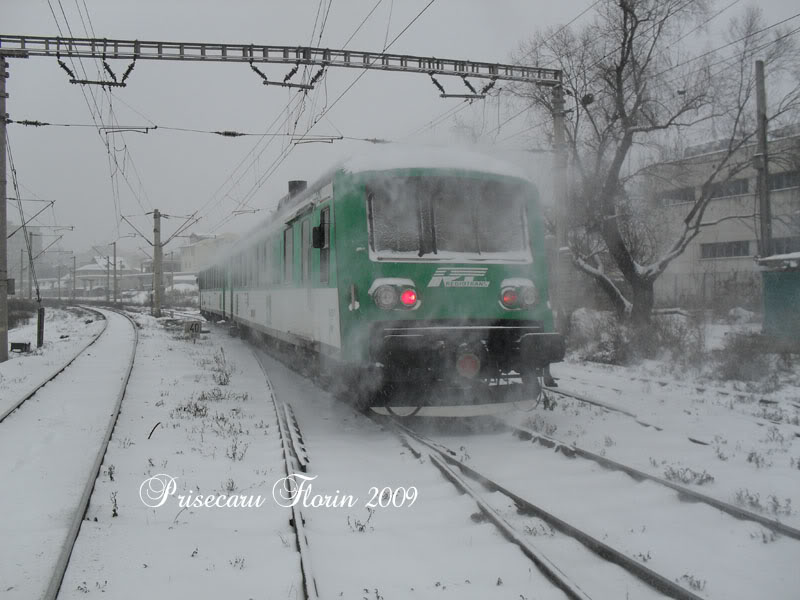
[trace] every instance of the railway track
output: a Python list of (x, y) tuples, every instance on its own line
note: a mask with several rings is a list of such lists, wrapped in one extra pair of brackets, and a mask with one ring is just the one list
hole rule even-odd
[(86, 307), (82, 308), (103, 318), (104, 323), (102, 328), (97, 334), (81, 347), (65, 362), (43, 380), (33, 386), (29, 391), (24, 393), (18, 400), (12, 402), (12, 404), (0, 410), (0, 423), (2, 423), (9, 415), (15, 411), (47, 384), (52, 381), (66, 369), (102, 336), (106, 329), (108, 322), (99, 310)]
[[(561, 387), (557, 388), (546, 388), (546, 393), (552, 393), (566, 398), (570, 398), (578, 401), (582, 403), (590, 405), (631, 418), (638, 424), (644, 427), (651, 428), (657, 431), (663, 431), (665, 427), (655, 422), (647, 420), (641, 417), (635, 413), (611, 403), (592, 398), (584, 394)], [(747, 420), (758, 426), (762, 427), (768, 425), (776, 425), (788, 428), (795, 437), (800, 437), (800, 429), (796, 426), (782, 422), (750, 417), (742, 414), (736, 414), (735, 416)], [(687, 439), (694, 444), (709, 445), (708, 441), (701, 439), (697, 437), (687, 436)]]
[(594, 462), (608, 469), (622, 472), (628, 475), (636, 481), (650, 481), (677, 492), (681, 498), (695, 502), (701, 502), (736, 518), (755, 522), (768, 528), (775, 532), (800, 541), (800, 530), (775, 520), (726, 502), (717, 499), (687, 487), (650, 474), (635, 468), (610, 459), (571, 443), (565, 442), (554, 437), (504, 422), (500, 423), (509, 429), (521, 440), (533, 442), (561, 453), (570, 458), (576, 457)]
[(579, 542), (603, 560), (618, 566), (656, 592), (678, 600), (700, 600), (702, 597), (647, 567), (639, 561), (630, 557), (530, 501), (522, 497), (456, 458), (457, 453), (429, 439), (395, 420), (377, 417), (404, 439), (409, 447), (420, 456), (427, 452), (432, 463), (458, 488), (473, 499), (483, 513), (541, 569), (546, 576), (570, 598), (584, 600), (589, 597), (580, 584), (565, 574), (565, 568), (556, 564), (529, 543), (524, 533), (511, 525), (486, 501), (485, 496), (469, 483), (469, 479), (492, 492), (498, 492), (509, 499), (516, 506), (518, 511), (538, 518), (559, 532)]
[[(262, 370), (278, 424), (283, 452), (284, 466), (287, 479), (294, 473), (307, 472), (309, 463), (309, 459), (298, 424), (291, 406), (279, 400), (272, 386), (266, 369), (258, 352), (253, 352)], [(311, 563), (309, 542), (305, 529), (306, 521), (304, 517), (302, 507), (298, 502), (291, 506), (292, 514), (291, 524), (295, 532), (296, 547), (300, 557), (300, 565), (304, 600), (312, 600), (320, 598)], [(294, 490), (284, 490), (290, 494)]]
[[(6, 483), (32, 495), (32, 508), (0, 506), (0, 514), (14, 516), (14, 521), (4, 526), (4, 530), (17, 533), (15, 539), (26, 542), (14, 551), (13, 544), (3, 544), (11, 554), (1, 561), (0, 571), (17, 568), (1, 577), (8, 586), (4, 591), (9, 597), (36, 597), (46, 600), (53, 600), (57, 597), (117, 420), (134, 363), (138, 341), (138, 327), (125, 313), (109, 311), (105, 316), (107, 323), (102, 332), (56, 373), (20, 402), (15, 409), (43, 388), (46, 383), (56, 381), (59, 388), (47, 388), (36, 405), (5, 420), (0, 428), (0, 447), (5, 456), (14, 456), (5, 445), (18, 447), (23, 456), (18, 456)], [(86, 352), (91, 347), (106, 361), (120, 355), (118, 341), (110, 337), (111, 333), (122, 336), (123, 320), (132, 330), (130, 352), (122, 355), (121, 364), (103, 364), (115, 372), (99, 374), (105, 389), (87, 389), (86, 384), (98, 380), (98, 366)], [(35, 448), (21, 448), (11, 438), (16, 437), (26, 438)], [(84, 483), (62, 488), (56, 478), (72, 482), (77, 478)], [(116, 393), (110, 403), (105, 393), (113, 381), (116, 385)], [(87, 455), (94, 456), (87, 468), (88, 460), (74, 460)], [(62, 494), (56, 499), (47, 496), (57, 489)], [(76, 448), (76, 438), (88, 442)], [(51, 572), (48, 579), (41, 576), (45, 570)], [(40, 478), (45, 480), (38, 486), (32, 484)], [(80, 400), (87, 400), (79, 409)], [(46, 581), (45, 589), (38, 587)], [(58, 552), (47, 552), (56, 547)]]
[[(656, 423), (651, 422), (628, 410), (611, 403), (588, 397), (584, 394), (561, 387), (557, 388), (546, 388), (547, 392), (551, 392), (561, 396), (570, 398), (613, 412), (625, 415), (633, 419), (639, 424), (646, 427), (651, 427), (660, 432), (664, 427)], [(800, 427), (783, 421), (770, 419), (739, 413), (734, 414), (739, 417), (755, 424), (760, 427), (774, 425), (785, 427), (796, 437), (800, 437)], [(683, 384), (684, 389), (690, 389), (700, 392), (711, 391), (717, 395), (734, 396), (741, 399), (746, 397), (746, 395), (726, 391), (715, 388), (708, 388), (701, 386), (690, 386)], [(634, 380), (666, 386), (670, 383), (662, 380), (651, 380), (646, 378), (636, 377)], [(624, 393), (621, 389), (610, 386), (601, 386), (618, 393)], [(689, 440), (694, 443), (706, 445), (705, 441), (690, 437)], [(572, 380), (580, 382), (579, 378), (568, 376)]]

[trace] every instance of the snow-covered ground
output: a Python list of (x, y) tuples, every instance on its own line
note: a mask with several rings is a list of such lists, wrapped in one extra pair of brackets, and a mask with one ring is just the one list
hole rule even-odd
[(0, 365), (0, 415), (17, 402), (17, 401), (59, 370), (97, 335), (106, 325), (105, 321), (95, 313), (82, 309), (64, 309), (46, 308), (45, 316), (44, 344), (41, 349), (36, 347), (37, 335), (36, 317), (32, 318), (29, 323), (10, 330), (8, 334), (9, 342), (29, 342), (32, 352), (25, 354), (14, 352), (9, 354), (9, 360)]
[(93, 480), (93, 468), (113, 416), (133, 348), (134, 331), (129, 322), (121, 316), (106, 311), (107, 328), (97, 341), (52, 382), (45, 386), (0, 424), (0, 475), (5, 491), (0, 497), (0, 588), (5, 599), (24, 599), (43, 597), (67, 539), (79, 502), (88, 482)]
[[(290, 509), (277, 503), (272, 491), (287, 473), (271, 394), (293, 407), (309, 457), (310, 496), (328, 495), (337, 506), (306, 506), (303, 511), (314, 579), (322, 598), (563, 598), (522, 553), (479, 515), (475, 503), (458, 492), (425, 457), (417, 458), (391, 432), (333, 399), (325, 390), (259, 351), (270, 386), (251, 347), (216, 325), (193, 341), (173, 319), (137, 315), (141, 340), (122, 410), (61, 589), (63, 599), (101, 592), (112, 598), (183, 597), (302, 598), (300, 567)], [(655, 363), (626, 368), (571, 361), (552, 368), (561, 387), (633, 413), (636, 418), (559, 396), (554, 410), (519, 411), (509, 417), (512, 421), (795, 527), (800, 528), (800, 388), (786, 383), (767, 393), (723, 383), (678, 378)], [(427, 425), (429, 432), (476, 468), (700, 596), (710, 598), (795, 598), (800, 579), (794, 565), (800, 557), (800, 541), (777, 535), (764, 526), (735, 519), (705, 505), (679, 502), (675, 492), (512, 437), (502, 428), (475, 431)], [(593, 597), (656, 597), (651, 591), (538, 520), (518, 514), (505, 496), (486, 494), (489, 503)], [(42, 435), (33, 421), (0, 438), (0, 456), (22, 457), (20, 438)], [(19, 583), (17, 551), (32, 546), (18, 542), (7, 545), (9, 570), (0, 571), (0, 589), (29, 590)], [(185, 506), (188, 497), (261, 499), (258, 507)], [(46, 562), (37, 558), (25, 566), (28, 580), (49, 578)], [(69, 498), (69, 482), (65, 477), (49, 480), (52, 497)], [(22, 459), (14, 457), (3, 470), (13, 473)], [(158, 485), (175, 485), (162, 498)], [(398, 506), (385, 505), (394, 491)]]

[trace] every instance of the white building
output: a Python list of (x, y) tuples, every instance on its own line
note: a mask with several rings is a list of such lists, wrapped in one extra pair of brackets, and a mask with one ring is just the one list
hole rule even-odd
[[(754, 258), (759, 253), (759, 206), (757, 192), (757, 171), (751, 166), (756, 145), (747, 145), (734, 158), (738, 163), (744, 158), (751, 163), (726, 182), (715, 184), (712, 189), (713, 198), (709, 203), (701, 222), (707, 223), (682, 254), (674, 260), (655, 283), (656, 304), (674, 306), (717, 306), (722, 308), (739, 305), (759, 306), (761, 296), (761, 277)], [(775, 137), (768, 143), (768, 154), (770, 158), (768, 186), (770, 191), (773, 238), (773, 254), (800, 251), (800, 135), (779, 138)], [(699, 187), (724, 155), (724, 151), (714, 151), (712, 144), (708, 152), (694, 154), (689, 151), (683, 160), (658, 165), (654, 170), (658, 175), (653, 196), (657, 218), (664, 219), (668, 238), (678, 232), (700, 193)]]
[(205, 267), (213, 262), (217, 256), (221, 254), (223, 250), (238, 240), (239, 236), (231, 233), (225, 233), (216, 235), (191, 234), (189, 238), (189, 244), (179, 248), (180, 254), (180, 270), (184, 273), (192, 273), (196, 274)]

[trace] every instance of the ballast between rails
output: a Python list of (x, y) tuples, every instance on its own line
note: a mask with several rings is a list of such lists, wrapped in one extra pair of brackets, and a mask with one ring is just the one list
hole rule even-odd
[(91, 346), (101, 337), (106, 330), (108, 323), (100, 311), (82, 305), (82, 309), (95, 313), (96, 315), (103, 316), (104, 320), (102, 329), (87, 343), (82, 347), (65, 363), (43, 381), (35, 386), (32, 390), (23, 395), (20, 400), (0, 414), (0, 423), (4, 421), (9, 415), (15, 411), (38, 392), (43, 387), (54, 379), (66, 369)]
[(43, 600), (56, 600), (75, 544), (84, 518), (115, 427), (118, 420), (121, 406), (133, 368), (139, 339), (138, 326), (130, 316), (121, 311), (107, 309), (119, 314), (128, 320), (133, 328), (134, 334), (134, 342), (126, 372), (102, 443), (88, 478), (64, 542), (60, 550), (56, 566), (45, 593), (42, 597)]

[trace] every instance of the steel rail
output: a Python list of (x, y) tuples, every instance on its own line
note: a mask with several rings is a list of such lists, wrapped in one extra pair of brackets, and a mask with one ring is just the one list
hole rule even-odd
[(645, 480), (652, 481), (675, 491), (681, 496), (709, 505), (738, 519), (754, 521), (778, 533), (800, 540), (800, 530), (745, 509), (722, 501), (684, 486), (645, 472), (584, 449), (574, 444), (562, 441), (547, 435), (500, 421), (503, 425), (509, 428), (521, 439), (534, 442), (561, 452), (567, 456), (572, 457), (576, 456), (595, 462), (608, 469), (624, 472), (635, 480)]
[[(299, 428), (293, 413), (288, 405), (278, 399), (267, 373), (266, 369), (257, 351), (254, 348), (253, 353), (264, 375), (267, 388), (276, 414), (283, 453), (285, 471), (288, 479), (293, 474), (301, 471), (305, 472), (308, 462), (308, 457), (299, 432)], [(300, 566), (303, 588), (304, 600), (310, 600), (319, 599), (319, 594), (316, 581), (311, 566), (309, 543), (305, 530), (305, 521), (301, 508), (295, 503), (291, 506), (292, 515), (291, 523), (295, 531), (298, 552), (300, 556)], [(291, 433), (294, 429), (295, 435)]]
[(55, 569), (51, 577), (45, 594), (42, 596), (43, 600), (56, 600), (64, 577), (83, 521), (98, 477), (115, 427), (118, 420), (121, 406), (133, 368), (139, 339), (138, 327), (131, 317), (121, 311), (112, 310), (128, 320), (134, 330), (134, 340), (126, 372), (117, 397), (114, 410), (111, 415), (101, 446), (95, 459), (66, 537), (61, 547)]
[(676, 600), (702, 600), (699, 596), (643, 565), (634, 559), (611, 547), (583, 531), (511, 491), (455, 458), (454, 453), (435, 443), (395, 420), (386, 419), (396, 430), (422, 444), (436, 455), (488, 489), (502, 493), (514, 502), (520, 510), (539, 518), (564, 534), (575, 539), (606, 561), (614, 563), (654, 589)]
[[(720, 396), (730, 396), (740, 399), (746, 398), (747, 394), (736, 392), (731, 392), (717, 387), (701, 385), (693, 385), (680, 382), (670, 382), (666, 380), (654, 379), (643, 377), (631, 377), (634, 380), (652, 384), (657, 384), (662, 387), (669, 385), (677, 385), (686, 390), (693, 390), (700, 393), (710, 392)], [(642, 421), (635, 415), (613, 405), (589, 399), (576, 392), (547, 388), (551, 391), (589, 403), (604, 407), (609, 410), (623, 413), (636, 419), (639, 424), (654, 427), (660, 431), (660, 427)], [(734, 413), (761, 426), (772, 424), (784, 427), (790, 430), (796, 437), (800, 437), (800, 428), (793, 424), (764, 417), (739, 413)], [(621, 389), (608, 385), (597, 385), (601, 387), (623, 394)], [(581, 383), (581, 379), (571, 375), (566, 375), (572, 380)]]
[(466, 480), (462, 477), (438, 455), (433, 454), (429, 457), (433, 463), (444, 475), (448, 479), (463, 492), (471, 496), (485, 516), (500, 530), (503, 535), (519, 546), (522, 551), (557, 588), (561, 589), (571, 600), (590, 600), (589, 596), (575, 583), (570, 580), (552, 561), (532, 544), (523, 538), (500, 514), (481, 498), (479, 494), (470, 486)]
[(87, 343), (83, 346), (66, 362), (44, 380), (33, 387), (30, 391), (26, 393), (12, 406), (0, 413), (0, 423), (2, 423), (8, 416), (19, 408), (42, 388), (58, 376), (99, 339), (106, 330), (108, 322), (100, 311), (87, 307), (81, 307), (85, 310), (96, 313), (98, 315), (103, 316), (104, 322), (103, 326), (99, 332)]

